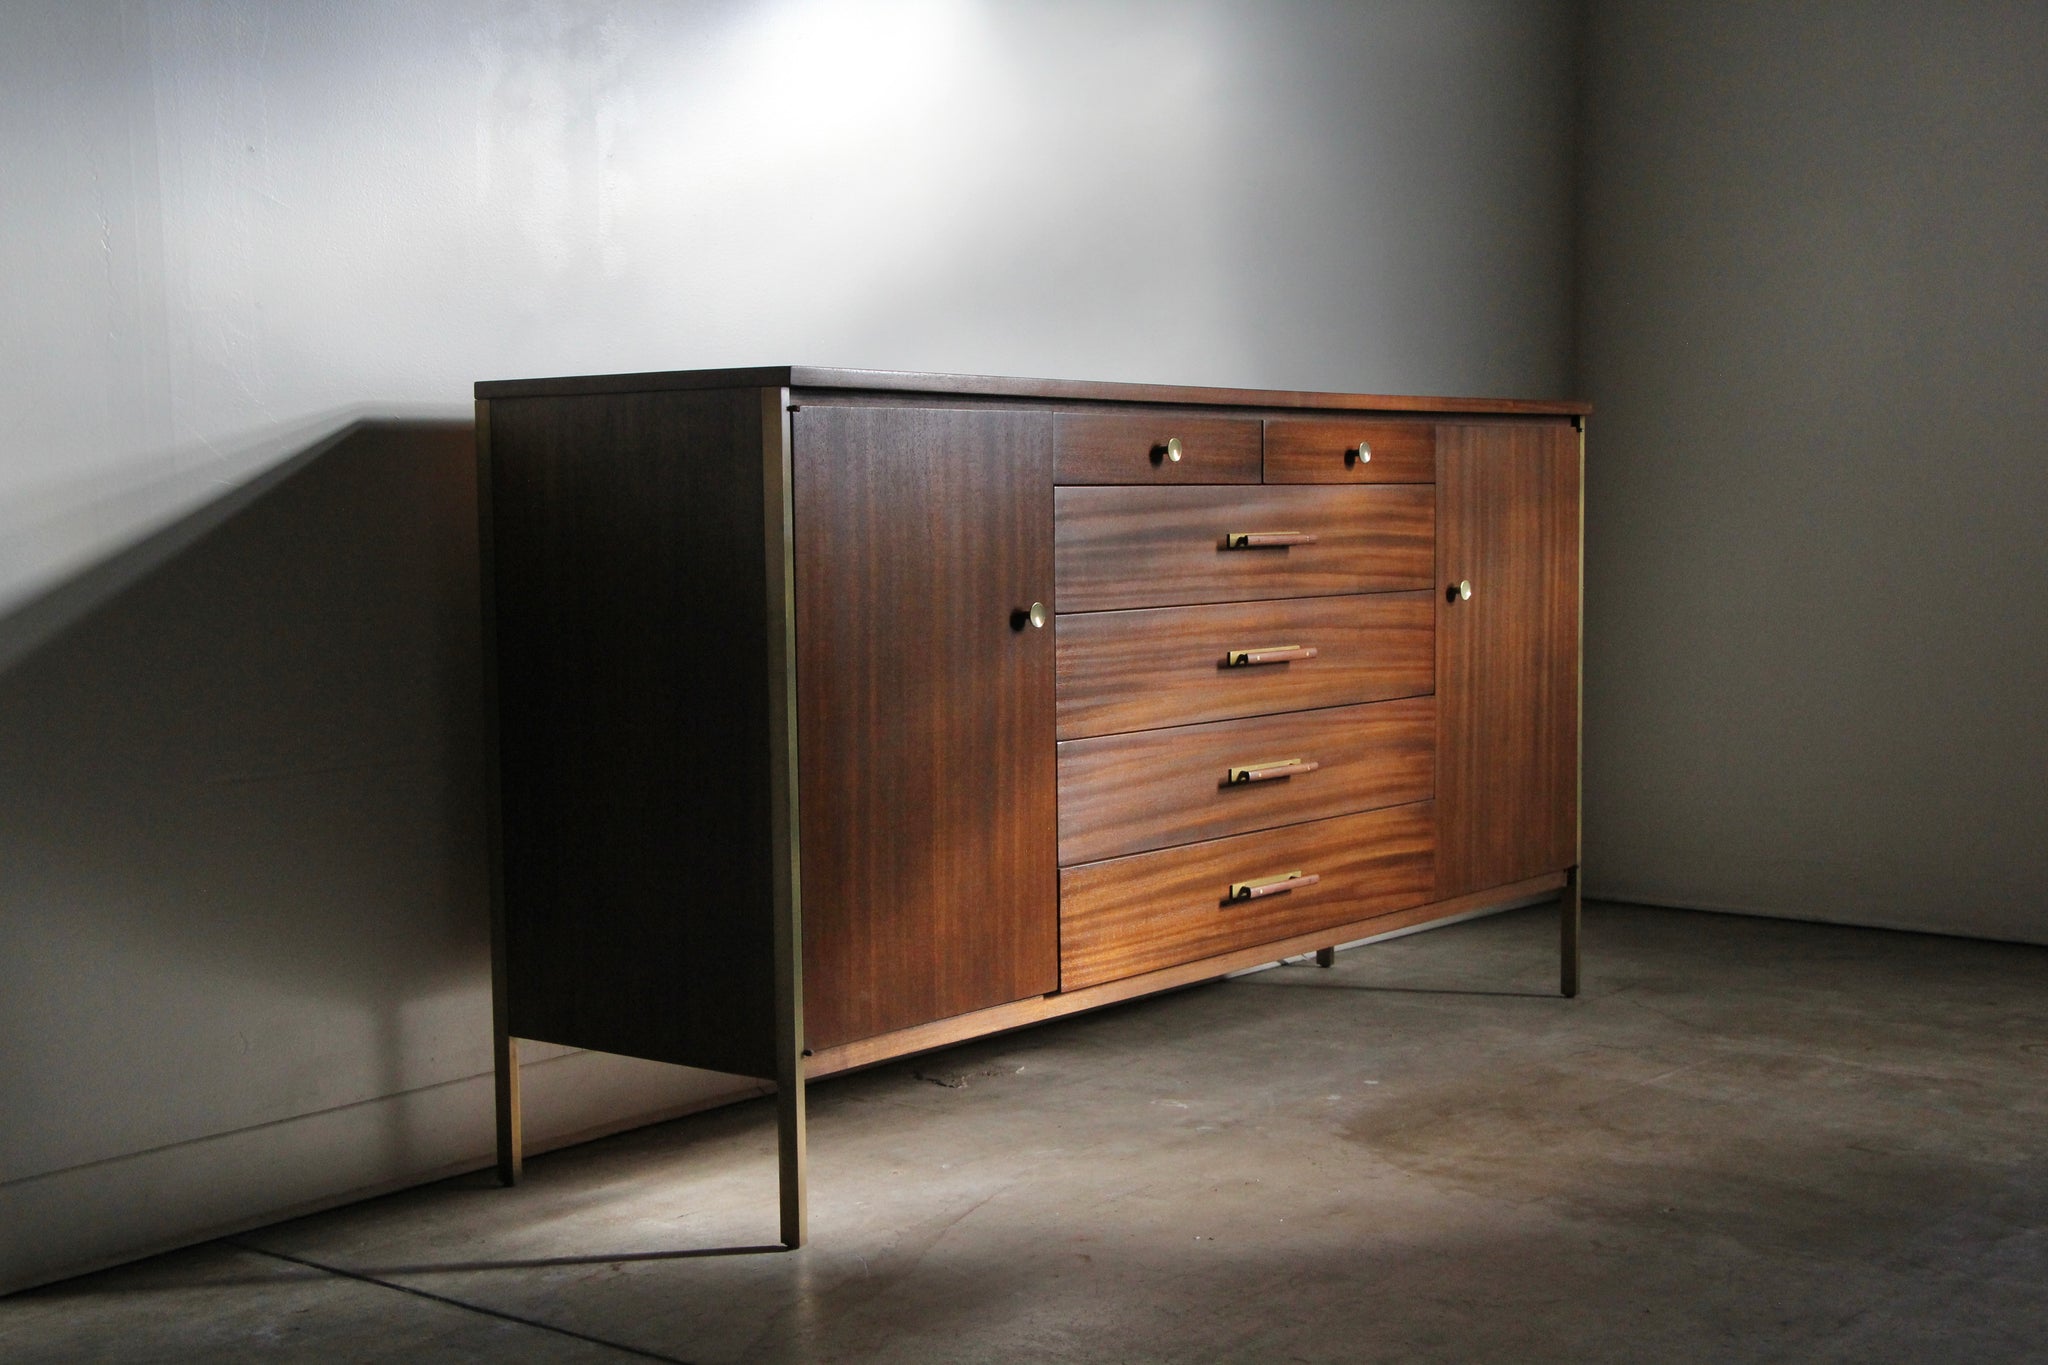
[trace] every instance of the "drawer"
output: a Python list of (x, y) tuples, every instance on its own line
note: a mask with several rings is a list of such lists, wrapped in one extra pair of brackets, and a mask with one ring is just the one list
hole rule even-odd
[(1429, 485), (1358, 488), (1063, 488), (1055, 490), (1055, 579), (1059, 610), (1069, 612), (1431, 588), (1435, 578), (1435, 489)]
[[(1435, 425), (1427, 421), (1331, 419), (1276, 419), (1266, 422), (1264, 480), (1270, 484), (1421, 484), (1435, 481)], [(1361, 442), (1368, 448), (1361, 456)]]
[(1056, 414), (1054, 426), (1054, 483), (1059, 484), (1257, 484), (1262, 478), (1262, 428), (1258, 419), (1184, 416), (1166, 412)]
[(1434, 788), (1436, 705), (1431, 696), (1061, 742), (1058, 746), (1059, 863), (1067, 865), (1430, 799)]
[[(1061, 990), (1071, 990), (1413, 907), (1429, 900), (1434, 880), (1434, 802), (1423, 802), (1078, 866), (1061, 871)], [(1233, 886), (1281, 878), (1293, 872), (1316, 881), (1246, 899), (1233, 899)]]
[[(1061, 740), (1433, 693), (1435, 594), (1424, 591), (1057, 616), (1056, 689), (1057, 737)], [(1313, 657), (1233, 665), (1237, 652), (1285, 647), (1316, 651)]]

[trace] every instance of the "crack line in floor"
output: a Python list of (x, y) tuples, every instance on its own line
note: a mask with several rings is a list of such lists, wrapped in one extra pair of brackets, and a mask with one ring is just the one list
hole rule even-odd
[(563, 1336), (644, 1359), (662, 1362), (666, 1365), (692, 1365), (688, 1361), (620, 1343), (526, 1317), (289, 1254), (231, 1239), (223, 1239), (224, 1244), (240, 1250), (363, 1283), (392, 1290), (449, 1306)]

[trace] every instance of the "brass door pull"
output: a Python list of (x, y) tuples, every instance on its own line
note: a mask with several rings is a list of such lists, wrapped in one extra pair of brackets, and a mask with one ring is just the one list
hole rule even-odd
[(1233, 903), (1253, 900), (1315, 885), (1321, 880), (1318, 874), (1306, 874), (1298, 870), (1276, 877), (1230, 884), (1228, 901)]
[(1241, 667), (1317, 658), (1318, 650), (1314, 647), (1304, 647), (1292, 645), (1276, 646), (1231, 650), (1226, 653), (1225, 667)]
[(1226, 534), (1223, 548), (1234, 550), (1281, 547), (1316, 544), (1318, 538), (1316, 534), (1296, 531), (1272, 531), (1268, 532), (1237, 532)]
[(1371, 459), (1371, 449), (1368, 441), (1360, 441), (1355, 447), (1347, 448), (1345, 455), (1346, 466), (1369, 463)]
[(1316, 771), (1320, 765), (1316, 760), (1287, 759), (1231, 767), (1227, 768), (1227, 786), (1283, 779)]

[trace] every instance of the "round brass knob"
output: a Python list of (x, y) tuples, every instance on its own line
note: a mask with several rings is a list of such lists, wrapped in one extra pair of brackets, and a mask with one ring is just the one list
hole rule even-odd
[(1182, 441), (1177, 437), (1172, 437), (1167, 440), (1164, 447), (1167, 459), (1172, 462), (1180, 462), (1183, 454)]
[(1356, 448), (1355, 455), (1357, 463), (1369, 463), (1371, 458), (1371, 451), (1368, 441), (1360, 441)]
[(1051, 617), (1043, 602), (1033, 602), (1025, 615), (1030, 625), (1035, 628), (1043, 628)]
[(1472, 596), (1472, 587), (1469, 580), (1461, 580), (1456, 587), (1457, 596), (1461, 600), (1469, 600)]

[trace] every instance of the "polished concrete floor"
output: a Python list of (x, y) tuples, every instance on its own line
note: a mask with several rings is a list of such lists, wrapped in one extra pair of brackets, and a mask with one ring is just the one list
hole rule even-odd
[(1587, 991), (1574, 1003), (1554, 996), (1554, 914), (1535, 908), (1349, 952), (1330, 970), (1295, 964), (821, 1084), (813, 1092), (813, 1247), (773, 1251), (772, 1108), (759, 1101), (538, 1158), (514, 1192), (475, 1176), (419, 1189), (0, 1301), (0, 1360), (847, 1360), (2048, 1361), (2048, 949), (1615, 906), (1587, 910)]

